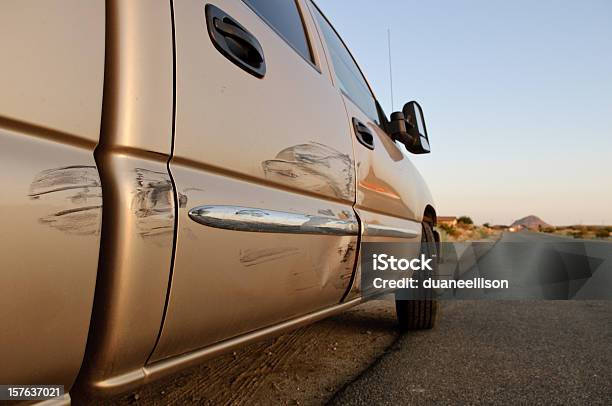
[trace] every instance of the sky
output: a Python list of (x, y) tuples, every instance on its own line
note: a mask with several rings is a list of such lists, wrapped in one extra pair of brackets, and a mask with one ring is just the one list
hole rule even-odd
[[(505, 1), (457, 0), (453, 1), (361, 0), (315, 0), (345, 41), (365, 74), (386, 114), (400, 110), (404, 102), (417, 99), (423, 107), (432, 149), (432, 154), (410, 157), (428, 183), (437, 205), (438, 215), (470, 215), (477, 223), (508, 224), (520, 217), (533, 214), (554, 225), (585, 224), (612, 224), (612, 0), (566, 1)], [(387, 40), (387, 29), (391, 29), (394, 111), (391, 104)]]

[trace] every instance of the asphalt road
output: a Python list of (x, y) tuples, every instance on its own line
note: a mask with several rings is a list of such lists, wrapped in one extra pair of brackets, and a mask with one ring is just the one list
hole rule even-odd
[[(476, 301), (448, 301), (443, 303), (442, 316), (434, 330), (403, 334), (377, 362), (335, 394), (330, 405), (465, 404), (505, 405), (510, 404), (556, 404), (612, 405), (612, 301), (544, 300), (480, 300)], [(501, 242), (516, 241), (562, 241), (558, 238), (532, 233), (504, 235)], [(605, 268), (597, 269), (595, 283), (608, 283), (610, 269), (606, 263), (597, 263)], [(498, 260), (508, 254), (504, 245), (497, 244), (491, 251), (488, 261)], [(598, 252), (612, 253), (612, 245), (597, 247)], [(590, 277), (580, 288), (594, 282)]]
[(536, 299), (559, 300), (577, 299), (586, 300), (612, 300), (612, 242), (598, 240), (578, 240), (570, 238), (530, 232), (504, 233), (497, 243), (459, 243), (442, 246), (445, 260), (441, 266), (441, 273), (445, 279), (456, 277), (466, 280), (477, 278), (484, 278), (488, 280), (508, 280), (509, 289), (463, 289), (445, 292), (447, 297), (452, 293), (458, 298), (469, 299)]
[(435, 330), (404, 334), (388, 352), (366, 371), (336, 394), (330, 405), (467, 404), (507, 405), (511, 404), (600, 405), (612, 405), (612, 302), (570, 301), (494, 302), (476, 301), (446, 302), (442, 319)]

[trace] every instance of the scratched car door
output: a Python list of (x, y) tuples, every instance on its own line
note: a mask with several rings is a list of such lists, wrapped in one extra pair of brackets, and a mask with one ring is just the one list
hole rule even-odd
[[(400, 146), (389, 137), (382, 128), (382, 113), (367, 82), (348, 49), (330, 23), (314, 4), (309, 1), (310, 9), (318, 24), (325, 47), (335, 85), (342, 96), (346, 109), (348, 125), (351, 129), (354, 142), (356, 169), (356, 196), (355, 211), (359, 216), (362, 227), (362, 242), (420, 242), (421, 234), (421, 219), (427, 205), (432, 200), (429, 192), (416, 168), (402, 151)], [(359, 272), (357, 272), (352, 290), (347, 297), (351, 298), (359, 295)], [(417, 255), (419, 244), (407, 244), (405, 248), (413, 250), (409, 255)]]
[(170, 165), (179, 204), (174, 268), (162, 334), (151, 360), (155, 361), (192, 350), (339, 303), (349, 286), (352, 275), (359, 227), (352, 208), (355, 196), (355, 179), (352, 143), (342, 99), (331, 83), (314, 24), (302, 1), (220, 0), (208, 6), (198, 0), (174, 2), (176, 61), (176, 118), (173, 156)]
[(102, 222), (102, 185), (93, 153), (100, 136), (104, 75), (105, 37), (105, 2), (100, 0), (83, 2), (67, 1), (40, 2), (24, 1), (0, 2), (0, 48), (2, 52), (2, 72), (0, 80), (0, 222), (2, 226), (0, 250), (0, 380), (1, 384), (26, 385), (54, 384), (63, 385), (67, 394), (80, 369), (87, 340), (97, 274)]

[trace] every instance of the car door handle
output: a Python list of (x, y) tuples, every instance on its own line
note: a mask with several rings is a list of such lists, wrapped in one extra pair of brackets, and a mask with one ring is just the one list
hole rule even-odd
[(215, 6), (208, 4), (205, 10), (209, 35), (215, 47), (227, 58), (242, 69), (259, 78), (264, 78), (266, 71), (266, 67), (263, 49), (257, 39), (244, 27), (226, 13)]
[(364, 124), (359, 120), (357, 118), (353, 118), (353, 124), (355, 135), (358, 141), (367, 148), (373, 151), (375, 146), (374, 143), (374, 136), (371, 130)]

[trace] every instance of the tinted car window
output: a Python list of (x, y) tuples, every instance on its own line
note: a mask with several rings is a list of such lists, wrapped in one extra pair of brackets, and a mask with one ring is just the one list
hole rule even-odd
[(320, 25), (329, 50), (338, 84), (342, 91), (373, 120), (378, 123), (378, 115), (375, 100), (362, 74), (348, 50), (336, 32), (319, 10), (315, 7), (317, 19)]
[(294, 0), (243, 0), (248, 5), (261, 17), (300, 54), (309, 61), (312, 61), (310, 50), (300, 13)]

